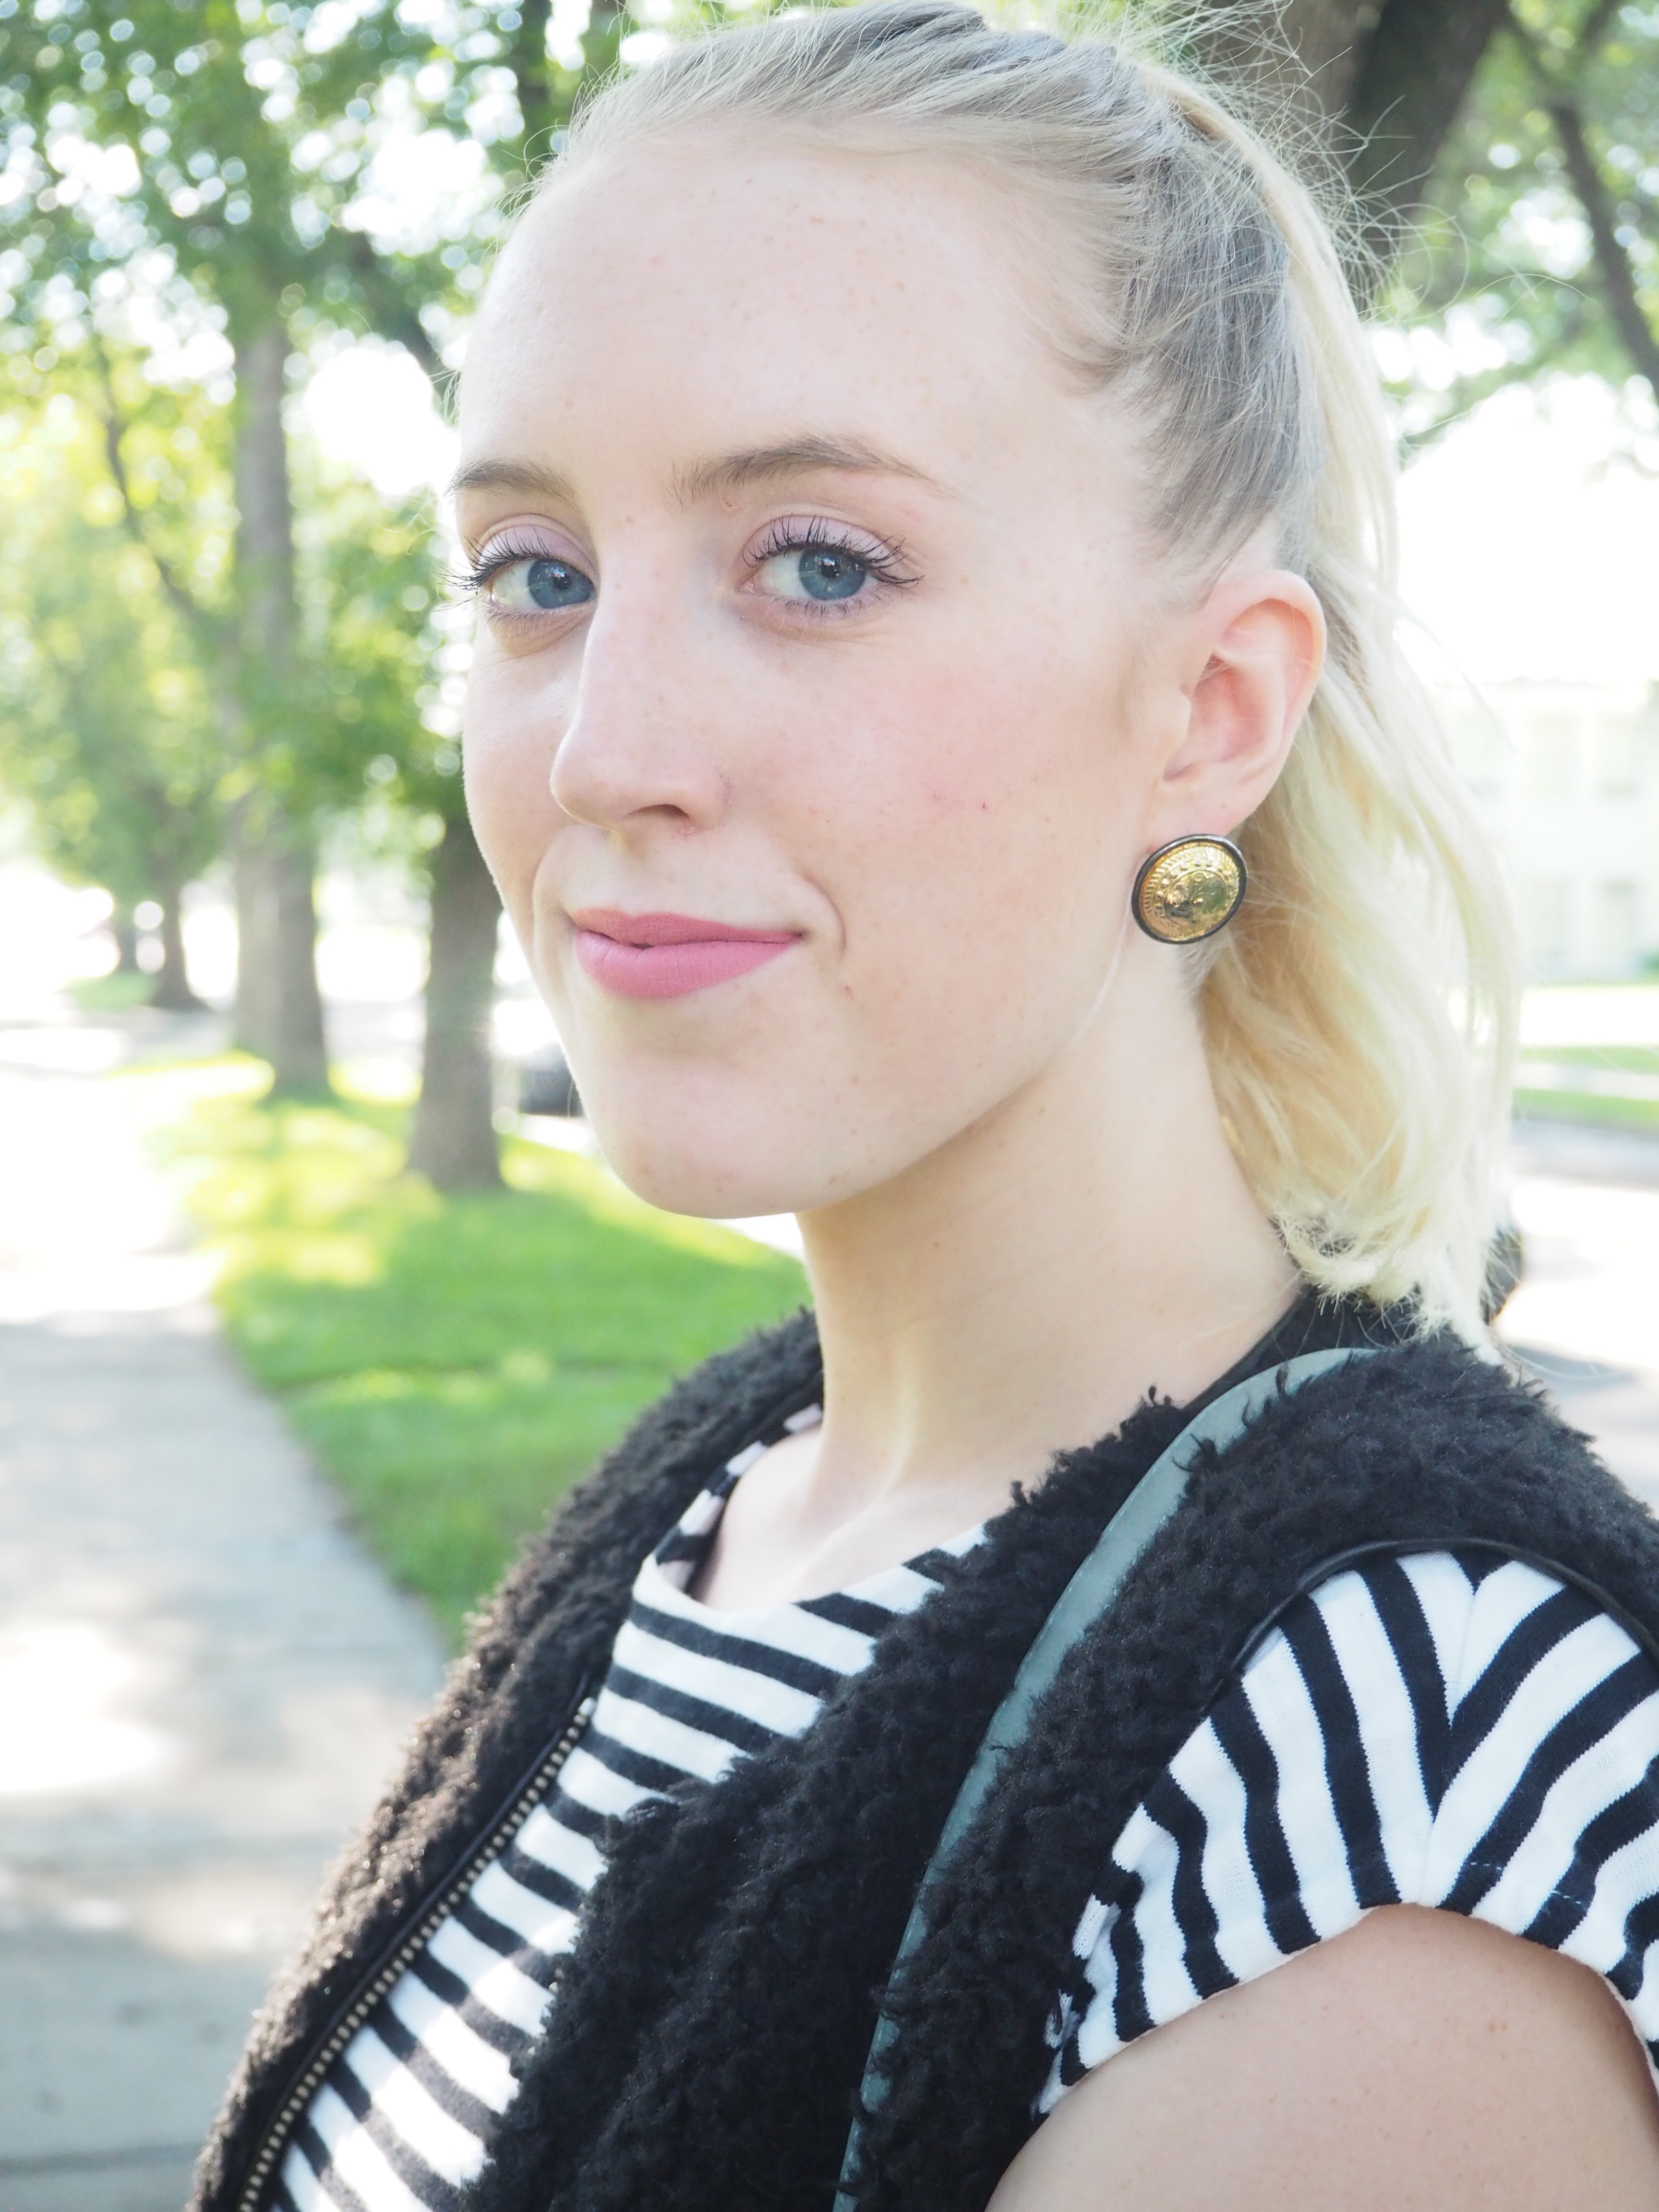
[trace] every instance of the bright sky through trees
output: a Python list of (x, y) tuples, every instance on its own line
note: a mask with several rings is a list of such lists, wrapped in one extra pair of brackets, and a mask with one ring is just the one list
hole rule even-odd
[(1638, 438), (1607, 386), (1590, 377), (1503, 390), (1415, 459), (1407, 475), (1403, 498), (1404, 587), (1407, 603), (1467, 677), (1486, 684), (1519, 678), (1615, 684), (1659, 678), (1659, 425)]

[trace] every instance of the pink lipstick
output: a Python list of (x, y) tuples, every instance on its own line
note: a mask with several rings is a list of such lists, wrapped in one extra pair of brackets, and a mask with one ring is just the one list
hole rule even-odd
[(742, 929), (715, 921), (672, 914), (630, 915), (611, 909), (582, 909), (574, 914), (577, 957), (585, 971), (605, 989), (635, 999), (664, 999), (689, 994), (750, 973), (798, 942), (796, 933)]

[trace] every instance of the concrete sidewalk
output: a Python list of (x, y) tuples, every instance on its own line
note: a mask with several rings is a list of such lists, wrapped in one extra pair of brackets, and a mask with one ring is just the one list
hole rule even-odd
[(271, 1407), (242, 1381), (219, 1345), (199, 1263), (184, 1247), (116, 1090), (95, 1077), (131, 1049), (135, 1025), (29, 1024), (0, 1029), (0, 2212), (179, 2212), (193, 2159), (270, 1970), (301, 1928), (323, 1868), (373, 1800), (409, 1726), (439, 1681), (440, 1655), (424, 1620), (363, 1553)]

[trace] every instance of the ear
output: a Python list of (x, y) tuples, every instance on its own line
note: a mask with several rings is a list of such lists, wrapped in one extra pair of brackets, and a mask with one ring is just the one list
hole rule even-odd
[(1254, 567), (1224, 575), (1194, 616), (1183, 645), (1183, 690), (1188, 702), (1185, 726), (1165, 762), (1154, 803), (1155, 843), (1192, 832), (1227, 833), (1250, 814), (1267, 796), (1282, 769), (1323, 665), (1326, 631), (1321, 603), (1305, 580), (1285, 570)]

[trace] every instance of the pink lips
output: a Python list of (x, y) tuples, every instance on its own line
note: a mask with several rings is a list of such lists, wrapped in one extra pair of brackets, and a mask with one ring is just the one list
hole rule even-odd
[(630, 915), (610, 909), (584, 909), (574, 914), (577, 956), (585, 971), (601, 987), (623, 996), (642, 999), (665, 999), (688, 994), (746, 975), (797, 943), (796, 933), (742, 929), (714, 921), (671, 914)]

